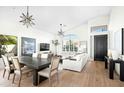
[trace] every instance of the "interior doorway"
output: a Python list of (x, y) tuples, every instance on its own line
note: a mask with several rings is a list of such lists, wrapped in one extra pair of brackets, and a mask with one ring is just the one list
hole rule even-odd
[(94, 38), (94, 60), (103, 61), (104, 60), (104, 56), (108, 55), (107, 54), (107, 42), (108, 36), (106, 35), (95, 35)]

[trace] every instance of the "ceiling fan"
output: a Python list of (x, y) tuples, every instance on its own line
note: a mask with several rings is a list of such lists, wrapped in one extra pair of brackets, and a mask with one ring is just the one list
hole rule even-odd
[(67, 26), (63, 24), (60, 24), (60, 31), (58, 31), (58, 36), (64, 36), (64, 32), (65, 33), (62, 28)]

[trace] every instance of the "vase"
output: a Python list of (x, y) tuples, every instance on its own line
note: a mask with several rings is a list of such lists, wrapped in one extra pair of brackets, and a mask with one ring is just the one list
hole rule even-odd
[(118, 51), (114, 50), (111, 51), (112, 55), (112, 57), (115, 61), (116, 60), (118, 59), (120, 54), (119, 53)]

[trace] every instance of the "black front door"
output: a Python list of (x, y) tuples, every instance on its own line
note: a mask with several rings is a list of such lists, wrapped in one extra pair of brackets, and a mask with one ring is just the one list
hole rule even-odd
[(104, 56), (108, 55), (107, 54), (107, 35), (98, 35), (94, 36), (94, 60), (96, 60), (100, 61), (104, 60)]

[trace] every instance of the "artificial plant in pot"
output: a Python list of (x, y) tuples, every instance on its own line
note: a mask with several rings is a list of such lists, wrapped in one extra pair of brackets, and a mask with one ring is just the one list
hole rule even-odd
[(52, 44), (54, 44), (55, 48), (55, 53), (57, 56), (57, 47), (59, 44), (58, 40), (52, 40)]

